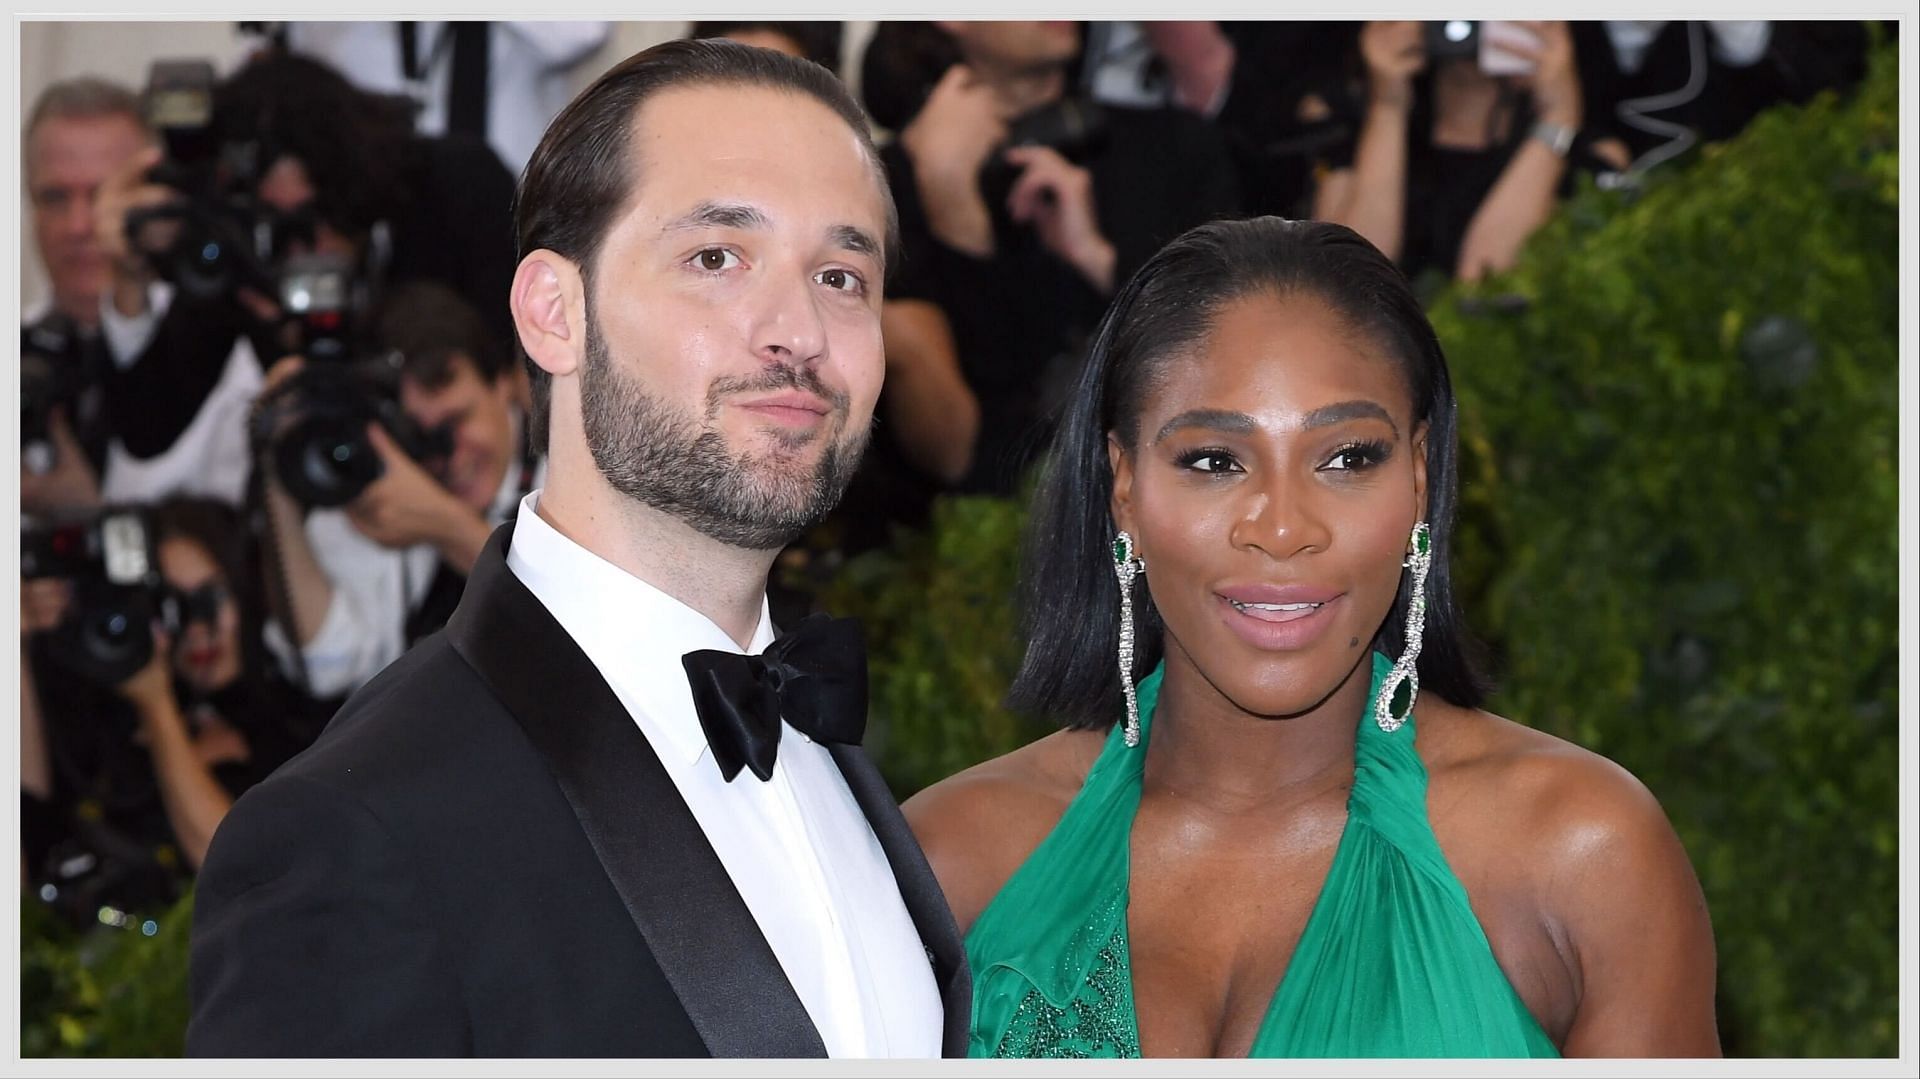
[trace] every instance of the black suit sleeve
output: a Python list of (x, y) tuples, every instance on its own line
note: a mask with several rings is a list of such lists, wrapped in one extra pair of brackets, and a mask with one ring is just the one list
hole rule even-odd
[(458, 973), (451, 961), (437, 905), (423, 891), (414, 859), (371, 812), (348, 795), (302, 778), (280, 777), (240, 798), (220, 827), (196, 887), (190, 978), (192, 1006), (186, 1049), (191, 1056), (469, 1056), (473, 1050)]

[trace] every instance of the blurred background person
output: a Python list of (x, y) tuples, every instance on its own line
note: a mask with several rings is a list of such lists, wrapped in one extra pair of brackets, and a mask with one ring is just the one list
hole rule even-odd
[(838, 75), (841, 71), (844, 36), (843, 23), (830, 21), (802, 21), (780, 22), (744, 20), (730, 21), (695, 21), (689, 35), (693, 38), (724, 38), (759, 47), (768, 48), (817, 63)]
[[(249, 63), (212, 90), (211, 117), (203, 125), (170, 131), (175, 155), (159, 178), (149, 172), (163, 162), (160, 150), (148, 151), (104, 186), (96, 216), (96, 238), (114, 258), (112, 302), (104, 306), (103, 330), (115, 365), (107, 390), (117, 436), (106, 482), (109, 501), (137, 501), (179, 491), (239, 501), (248, 477), (247, 413), (262, 384), (261, 365), (310, 345), (315, 328), (292, 304), (321, 302), (305, 290), (289, 289), (295, 259), (330, 267), (336, 279), (328, 333), (351, 334), (374, 293), (391, 284), (416, 278), (443, 281), (488, 313), (493, 331), (504, 339), (509, 331), (502, 298), (513, 267), (508, 213), (513, 181), (486, 144), (466, 137), (422, 138), (412, 135), (404, 103), (359, 92), (324, 63), (271, 53)], [(219, 265), (202, 265), (205, 247), (182, 240), (182, 225), (195, 222), (212, 238), (227, 236)], [(244, 241), (263, 232), (272, 236), (273, 252), (263, 256)], [(155, 179), (170, 179), (192, 190), (166, 187)]]
[(1343, 58), (1352, 51), (1359, 24), (1333, 22), (1247, 21), (1115, 21), (1089, 23), (1086, 84), (1095, 100), (1114, 105), (1179, 107), (1212, 122), (1227, 142), (1237, 172), (1243, 210), (1250, 215), (1307, 216), (1311, 204), (1314, 164), (1326, 147), (1351, 140), (1362, 110), (1349, 89)]
[(518, 176), (550, 119), (573, 97), (575, 72), (609, 40), (613, 24), (602, 21), (494, 21), (450, 22), (400, 21), (300, 21), (254, 24), (272, 45), (328, 63), (364, 92), (405, 97), (414, 103), (414, 129), (425, 135), (459, 134), (486, 141), (513, 175)]
[(1782, 102), (1804, 103), (1821, 89), (1851, 86), (1866, 72), (1867, 26), (1859, 21), (1795, 21), (1719, 20), (1684, 22), (1649, 20), (1603, 20), (1571, 23), (1589, 126), (1620, 140), (1635, 160), (1657, 151), (1656, 162), (1701, 141), (1721, 141), (1739, 132), (1759, 111)]
[(264, 655), (255, 555), (237, 512), (222, 503), (200, 499), (172, 499), (139, 512), (154, 561), (153, 593), (130, 609), (160, 612), (153, 627), (129, 627), (151, 640), (144, 659), (133, 648), (85, 656), (75, 626), (92, 616), (97, 581), (50, 578), (23, 581), (23, 809), (23, 852), (30, 883), (48, 886), (75, 917), (90, 917), (101, 903), (137, 910), (170, 900), (200, 864), (209, 840), (235, 797), (311, 743), (338, 702), (311, 699), (282, 677)]
[[(343, 506), (305, 511), (274, 469), (263, 479), (276, 557), (265, 566), (270, 591), (286, 582), (266, 637), (281, 666), (319, 696), (344, 695), (361, 685), (422, 637), (442, 627), (457, 604), (468, 572), (494, 527), (505, 521), (544, 476), (544, 458), (529, 444), (524, 374), (478, 312), (448, 288), (427, 281), (396, 287), (375, 320), (376, 350), (390, 357), (398, 384), (397, 404), (413, 427), (428, 434), (437, 452), (422, 462), (402, 450), (393, 432), (377, 424), (368, 431), (382, 474)], [(294, 356), (277, 365), (268, 382), (279, 392), (302, 370), (303, 360)]]
[(35, 99), (26, 119), (22, 161), (36, 251), (52, 289), (45, 302), (23, 313), (22, 395), (23, 401), (21, 508), (27, 515), (97, 505), (109, 431), (103, 384), (105, 355), (99, 340), (101, 302), (111, 276), (110, 263), (94, 232), (94, 204), (100, 187), (151, 141), (136, 94), (108, 80), (84, 77), (52, 83)]
[(861, 89), (876, 123), (898, 134), (883, 151), (901, 221), (903, 256), (882, 313), (888, 368), (876, 445), (837, 518), (873, 541), (882, 525), (919, 521), (937, 489), (1011, 494), (1044, 443), (1056, 402), (1113, 285), (1183, 228), (1239, 208), (1238, 188), (1223, 141), (1205, 121), (1180, 109), (1096, 106), (1078, 86), (1081, 25), (1069, 22), (976, 22), (880, 23), (865, 55)]
[(1569, 169), (1618, 169), (1627, 166), (1626, 149), (1613, 139), (1596, 139), (1585, 127), (1585, 114), (1570, 32), (1565, 22), (1485, 23), (1369, 22), (1358, 36), (1365, 76), (1367, 111), (1349, 153), (1336, 152), (1319, 182), (1313, 216), (1354, 228), (1394, 260), (1411, 279), (1427, 274), (1471, 280), (1511, 267), (1528, 237), (1547, 219), (1568, 188)]

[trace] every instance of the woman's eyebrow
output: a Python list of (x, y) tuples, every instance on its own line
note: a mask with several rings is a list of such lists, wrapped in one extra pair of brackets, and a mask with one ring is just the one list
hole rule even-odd
[[(1152, 440), (1156, 443), (1183, 429), (1202, 428), (1234, 434), (1250, 434), (1257, 428), (1257, 422), (1247, 413), (1232, 410), (1201, 408), (1182, 412), (1166, 422)], [(1378, 419), (1389, 426), (1398, 440), (1400, 433), (1390, 414), (1381, 405), (1369, 400), (1353, 400), (1322, 406), (1307, 413), (1301, 420), (1301, 429), (1312, 429), (1360, 418)]]

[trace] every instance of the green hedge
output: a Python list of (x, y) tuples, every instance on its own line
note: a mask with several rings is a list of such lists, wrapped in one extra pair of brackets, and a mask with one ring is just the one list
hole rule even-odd
[(1499, 650), (1503, 688), (1494, 707), (1607, 755), (1639, 775), (1661, 800), (1690, 852), (1710, 902), (1720, 951), (1722, 1013), (1728, 1047), (1755, 1055), (1869, 1056), (1896, 1052), (1897, 920), (1897, 53), (1883, 49), (1858, 96), (1763, 114), (1739, 139), (1707, 148), (1687, 172), (1632, 199), (1590, 191), (1542, 232), (1515, 273), (1441, 301), (1433, 316), (1453, 366), (1472, 457), (1470, 578), (1482, 586), (1470, 614)]
[[(1896, 641), (1897, 52), (1879, 48), (1868, 80), (1851, 99), (1776, 110), (1632, 196), (1587, 189), (1566, 205), (1508, 276), (1441, 296), (1432, 311), (1462, 398), (1463, 483), (1458, 570), (1474, 625), (1494, 646), (1502, 687), (1492, 707), (1615, 758), (1657, 793), (1688, 848), (1712, 908), (1720, 955), (1722, 1036), (1731, 1055), (1890, 1055), (1897, 1051)], [(1011, 616), (1020, 511), (1014, 504), (964, 498), (941, 506), (930, 533), (853, 561), (824, 604), (867, 621), (872, 648), (874, 742), (883, 769), (901, 796), (1041, 733), (998, 707), (1018, 658)]]
[(21, 1057), (177, 1057), (183, 1054), (189, 1010), (187, 962), (192, 898), (190, 894), (169, 910), (151, 916), (149, 927), (137, 916), (125, 927), (99, 925), (78, 933), (31, 895), (22, 895)]

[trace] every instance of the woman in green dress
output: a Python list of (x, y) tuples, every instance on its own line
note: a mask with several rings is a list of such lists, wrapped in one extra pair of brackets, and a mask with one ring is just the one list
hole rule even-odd
[(1604, 758), (1479, 709), (1485, 690), (1447, 574), (1456, 481), (1454, 403), (1441, 348), (1395, 267), (1355, 233), (1336, 225), (1264, 219), (1208, 224), (1177, 239), (1128, 282), (1101, 325), (1035, 504), (1026, 580), (1028, 650), (1009, 704), (1059, 719), (1067, 729), (931, 787), (906, 807), (965, 934), (975, 987), (971, 1053), (982, 1056), (1717, 1056), (1712, 930), (1693, 870), (1658, 804), (1633, 777)]

